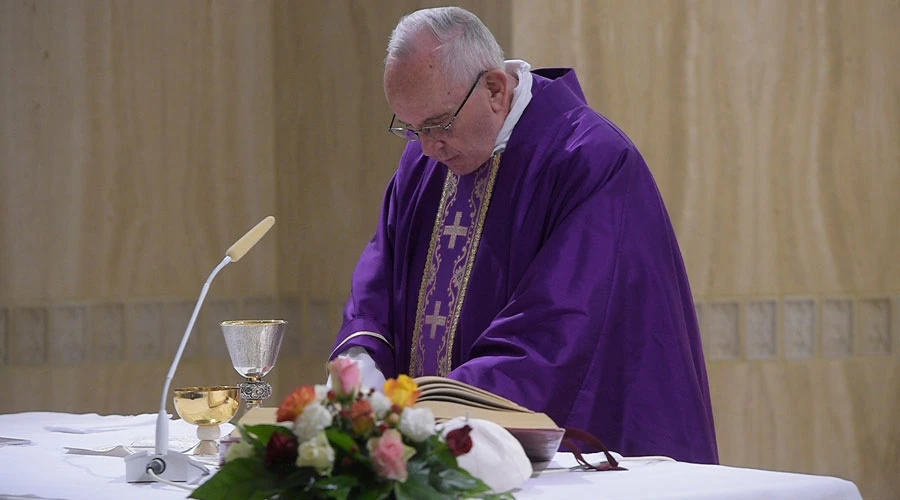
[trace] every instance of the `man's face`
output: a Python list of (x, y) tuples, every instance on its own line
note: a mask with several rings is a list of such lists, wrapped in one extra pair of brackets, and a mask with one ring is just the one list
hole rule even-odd
[[(419, 134), (424, 154), (444, 164), (457, 175), (465, 175), (474, 171), (490, 158), (497, 135), (505, 117), (492, 106), (492, 93), (485, 81), (486, 76), (482, 76), (475, 82), (451, 85), (438, 69), (437, 63), (430, 57), (411, 56), (408, 60), (391, 64), (386, 68), (384, 82), (386, 97), (398, 120), (404, 124), (416, 130), (435, 125), (444, 126), (459, 112), (448, 131), (438, 128), (431, 129), (430, 133)], [(474, 84), (474, 89), (466, 101), (466, 96)]]

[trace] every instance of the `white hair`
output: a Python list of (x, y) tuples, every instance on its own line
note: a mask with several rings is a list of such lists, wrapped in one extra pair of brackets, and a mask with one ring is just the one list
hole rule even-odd
[(415, 11), (403, 17), (392, 32), (387, 48), (386, 65), (409, 56), (415, 52), (421, 42), (420, 36), (427, 29), (439, 45), (434, 51), (440, 65), (443, 76), (454, 85), (470, 85), (481, 71), (504, 68), (503, 51), (492, 34), (479, 18), (467, 10), (457, 7), (440, 7)]

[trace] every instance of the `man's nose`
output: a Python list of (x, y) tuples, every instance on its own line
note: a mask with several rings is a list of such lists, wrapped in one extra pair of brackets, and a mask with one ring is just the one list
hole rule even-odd
[(425, 155), (429, 157), (433, 157), (442, 150), (444, 146), (444, 142), (442, 140), (436, 139), (429, 137), (421, 136), (420, 141), (422, 145), (422, 150)]

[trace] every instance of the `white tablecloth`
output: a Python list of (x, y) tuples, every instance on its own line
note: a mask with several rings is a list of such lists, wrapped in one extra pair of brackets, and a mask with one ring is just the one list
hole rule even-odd
[[(95, 414), (76, 414), (33, 412), (0, 415), (0, 436), (29, 439), (31, 444), (0, 446), (0, 498), (19, 497), (57, 499), (134, 499), (185, 498), (189, 492), (163, 484), (130, 484), (125, 481), (125, 463), (121, 457), (70, 454), (64, 447), (99, 449), (122, 445), (128, 447), (152, 446), (155, 429), (153, 416), (99, 416)], [(537, 474), (515, 493), (517, 498), (614, 499), (788, 499), (857, 500), (862, 498), (853, 483), (839, 478), (717, 466), (712, 466), (648, 459), (627, 459), (622, 463), (630, 470), (621, 472), (572, 472), (565, 468), (576, 464), (569, 453), (559, 453), (547, 469)], [(178, 419), (170, 422), (171, 448), (188, 447), (195, 441), (195, 428)], [(92, 429), (97, 432), (78, 434), (46, 430), (46, 426), (68, 427), (72, 430)], [(590, 455), (589, 460), (599, 462), (602, 456)]]

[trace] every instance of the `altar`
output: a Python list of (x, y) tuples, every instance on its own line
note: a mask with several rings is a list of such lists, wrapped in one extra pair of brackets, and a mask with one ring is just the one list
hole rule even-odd
[[(139, 499), (186, 498), (190, 491), (160, 483), (126, 483), (123, 455), (133, 450), (153, 447), (156, 414), (129, 416), (30, 412), (0, 415), (0, 437), (22, 439), (0, 444), (0, 498), (87, 499)], [(614, 472), (587, 472), (580, 469), (570, 453), (557, 453), (552, 461), (533, 475), (514, 495), (520, 499), (544, 498), (689, 499), (797, 499), (860, 500), (861, 496), (855, 484), (841, 478), (721, 466), (700, 465), (673, 461), (664, 457), (622, 457), (622, 465), (629, 470)], [(177, 419), (170, 422), (169, 448), (189, 450), (197, 443), (194, 426)], [(205, 460), (212, 474), (216, 471), (215, 460)], [(602, 455), (586, 455), (590, 461), (601, 461)]]

